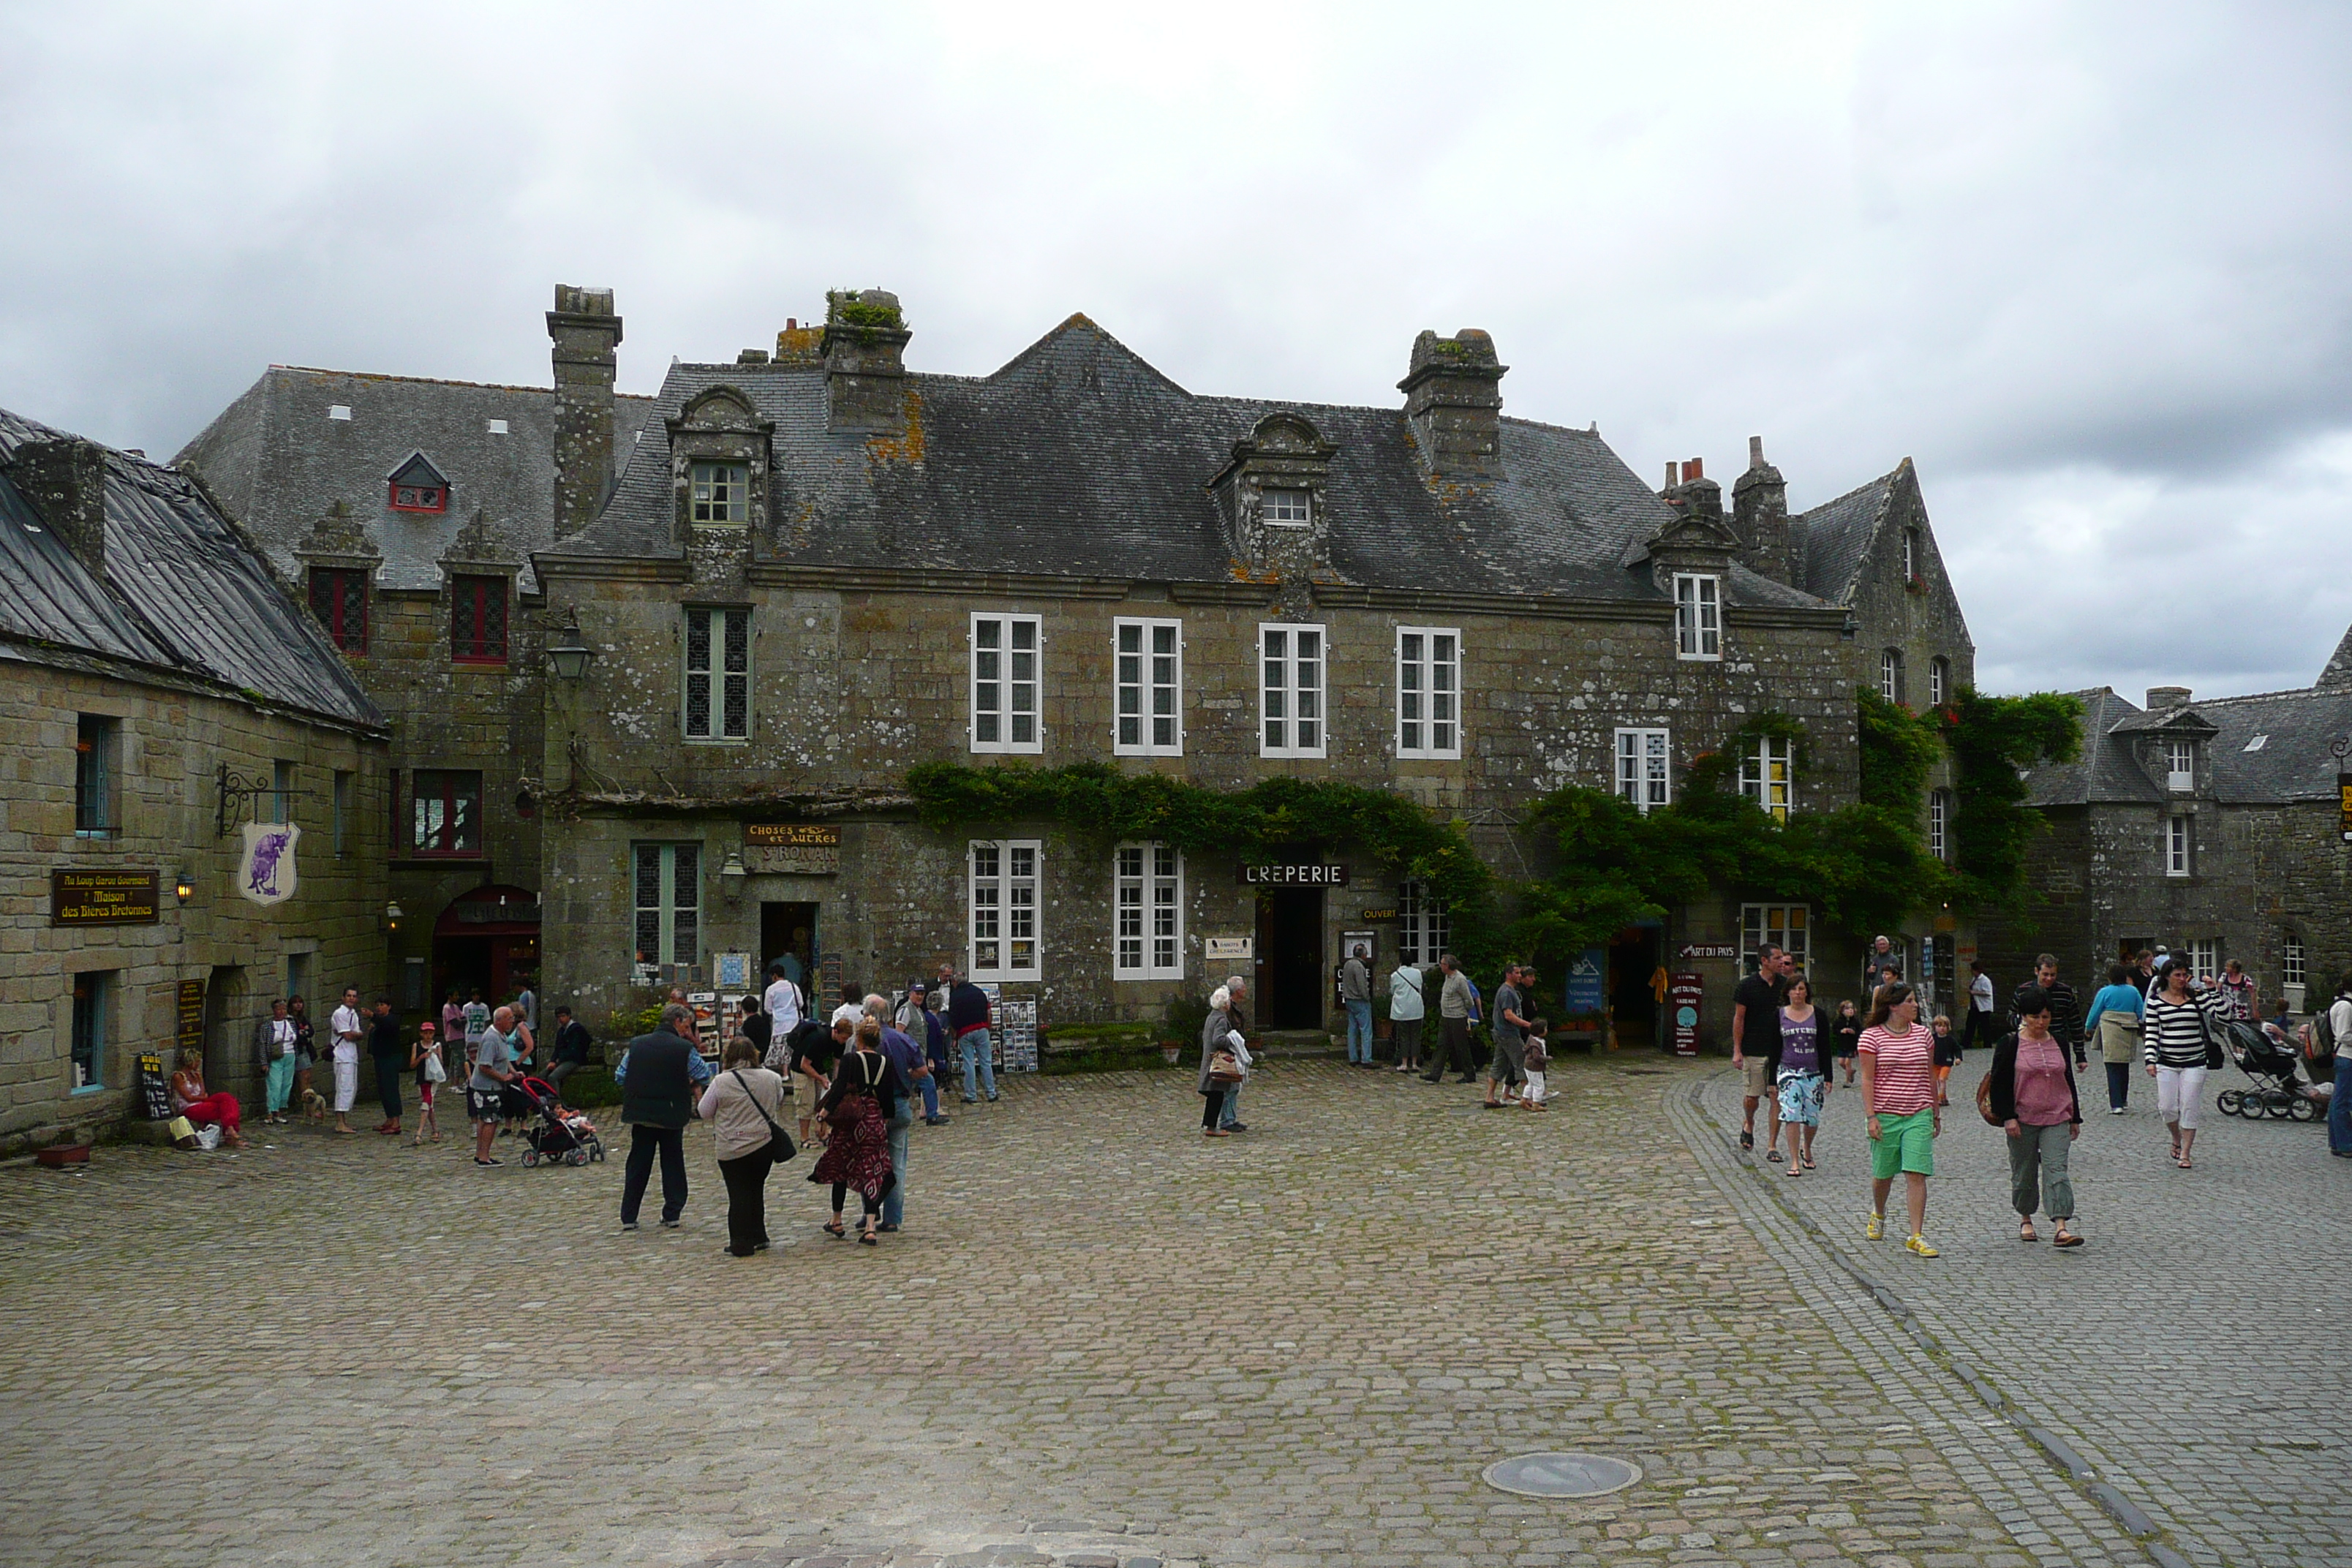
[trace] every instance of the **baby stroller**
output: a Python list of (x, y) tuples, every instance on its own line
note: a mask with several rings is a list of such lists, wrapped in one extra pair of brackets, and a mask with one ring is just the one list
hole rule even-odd
[(540, 1078), (523, 1077), (511, 1081), (507, 1089), (530, 1105), (532, 1119), (523, 1134), (526, 1145), (520, 1163), (527, 1167), (546, 1163), (562, 1163), (576, 1166), (604, 1160), (604, 1148), (593, 1122), (583, 1112), (562, 1106), (557, 1088)]
[(2224, 1089), (2216, 1097), (2219, 1110), (2252, 1120), (2268, 1118), (2315, 1121), (2326, 1115), (2327, 1097), (2300, 1078), (2298, 1056), (2294, 1047), (2272, 1040), (2258, 1025), (2232, 1019), (2221, 1025), (2221, 1039), (2228, 1055), (2255, 1085), (2244, 1089)]

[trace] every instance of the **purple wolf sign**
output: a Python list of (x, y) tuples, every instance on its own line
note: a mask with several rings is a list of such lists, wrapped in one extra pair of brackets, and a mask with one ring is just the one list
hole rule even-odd
[(243, 827), (244, 846), (237, 874), (237, 890), (247, 899), (265, 906), (281, 902), (294, 895), (298, 886), (295, 850), (302, 830), (294, 824), (249, 824)]

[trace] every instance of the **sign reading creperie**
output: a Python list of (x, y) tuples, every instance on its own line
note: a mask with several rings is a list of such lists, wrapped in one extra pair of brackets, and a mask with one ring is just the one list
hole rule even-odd
[(1337, 887), (1349, 885), (1349, 871), (1344, 864), (1244, 864), (1241, 868), (1241, 880), (1246, 886)]
[(156, 924), (159, 918), (159, 874), (153, 871), (52, 870), (52, 926)]

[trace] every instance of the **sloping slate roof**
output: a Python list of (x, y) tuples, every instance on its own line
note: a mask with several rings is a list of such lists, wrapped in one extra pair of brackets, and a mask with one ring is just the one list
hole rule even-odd
[[(504, 555), (524, 563), (521, 591), (536, 592), (528, 556), (552, 538), (554, 395), (544, 389), (274, 366), (182, 450), (173, 465), (194, 468), (282, 572), (299, 577), (295, 551), (332, 500), (344, 501), (383, 558), (375, 581), (387, 589), (433, 589), (442, 584), (438, 560), (477, 508), (486, 511)], [(387, 475), (419, 451), (449, 479), (450, 492), (445, 513), (394, 512), (388, 504)], [(615, 404), (615, 466), (627, 461), (634, 436), (653, 400), (621, 395)], [(335, 405), (351, 409), (348, 421), (328, 417)], [(505, 420), (508, 434), (490, 434), (491, 420)]]
[(1790, 520), (1798, 548), (1797, 585), (1817, 597), (1839, 604), (1845, 601), (1879, 522), (1887, 510), (1902, 471), (1900, 468)]
[[(2335, 799), (2336, 763), (2329, 743), (2352, 732), (2352, 689), (2317, 688), (2194, 702), (2185, 710), (2215, 727), (2207, 745), (2213, 795), (2226, 804), (2261, 804)], [(2148, 727), (2147, 712), (2107, 688), (2075, 693), (2084, 704), (2083, 760), (2072, 765), (2036, 768), (2028, 773), (2029, 803), (2035, 805), (2164, 802), (2170, 795), (2132, 760), (2126, 737)], [(2245, 750), (2257, 735), (2264, 738), (2259, 750)]]
[[(1190, 395), (1084, 317), (1074, 317), (987, 378), (914, 374), (921, 462), (872, 459), (866, 433), (827, 431), (825, 375), (804, 365), (674, 364), (657, 400), (666, 416), (710, 386), (736, 387), (775, 426), (776, 524), (768, 547), (782, 558), (815, 564), (918, 566), (1195, 582), (1231, 581), (1235, 572), (1221, 512), (1206, 489), (1260, 417), (1279, 411), (1300, 414), (1336, 447), (1327, 495), (1332, 571), (1357, 585), (1654, 602), (1660, 597), (1647, 572), (1622, 568), (1620, 558), (1675, 515), (1594, 434), (1514, 419), (1503, 421), (1504, 480), (1433, 491), (1416, 466), (1401, 409), (1290, 404)], [(600, 521), (545, 554), (676, 556), (665, 433), (653, 420)], [(1726, 587), (1732, 604), (1815, 605), (1811, 597), (1736, 566)]]
[[(0, 479), (0, 625), (16, 633), (97, 655), (169, 668), (206, 678), (317, 715), (368, 727), (385, 724), (311, 616), (289, 600), (263, 562), (185, 478), (124, 452), (108, 449), (105, 507), (106, 578), (92, 574), (5, 479)], [(26, 442), (64, 434), (0, 409), (0, 465)]]

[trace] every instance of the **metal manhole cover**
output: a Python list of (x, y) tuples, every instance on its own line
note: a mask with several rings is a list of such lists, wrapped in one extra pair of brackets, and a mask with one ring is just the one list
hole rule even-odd
[(1575, 1452), (1549, 1452), (1518, 1456), (1494, 1463), (1482, 1473), (1485, 1480), (1496, 1489), (1519, 1496), (1553, 1499), (1597, 1497), (1622, 1489), (1642, 1479), (1643, 1470), (1632, 1462), (1612, 1457)]

